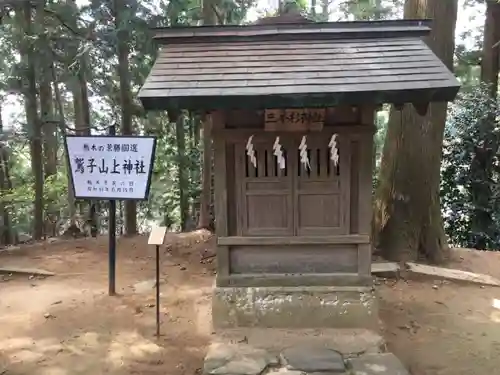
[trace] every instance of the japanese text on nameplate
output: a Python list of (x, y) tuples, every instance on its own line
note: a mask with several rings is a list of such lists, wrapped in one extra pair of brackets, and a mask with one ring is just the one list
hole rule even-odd
[(133, 173), (138, 174), (144, 174), (148, 171), (145, 170), (146, 166), (143, 160), (124, 159), (122, 162), (114, 158), (112, 160), (100, 159), (96, 159), (92, 157), (88, 158), (76, 156), (74, 158), (75, 172), (83, 175), (86, 171), (91, 174), (97, 173), (102, 175), (113, 174), (122, 174), (129, 175)]
[(125, 199), (147, 199), (154, 157), (155, 141), (154, 137), (129, 136), (67, 136), (66, 142), (76, 198)]

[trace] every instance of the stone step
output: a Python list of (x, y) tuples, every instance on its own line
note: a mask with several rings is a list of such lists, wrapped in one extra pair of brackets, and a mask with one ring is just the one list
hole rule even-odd
[(386, 351), (384, 338), (374, 331), (366, 329), (289, 329), (267, 328), (236, 328), (232, 329), (217, 330), (212, 338), (212, 343), (226, 344), (245, 343), (255, 348), (260, 348), (278, 355), (286, 348), (293, 346), (303, 346), (319, 348), (328, 348), (339, 352), (346, 357), (357, 356), (366, 353), (377, 353)]
[(252, 346), (246, 343), (225, 343), (217, 342), (210, 345), (204, 364), (204, 375), (211, 375), (378, 375), (382, 374), (389, 375), (410, 375), (399, 360), (391, 353), (367, 353), (356, 357), (346, 358), (342, 353), (328, 348), (299, 345), (287, 347), (281, 351), (278, 355), (274, 352)]

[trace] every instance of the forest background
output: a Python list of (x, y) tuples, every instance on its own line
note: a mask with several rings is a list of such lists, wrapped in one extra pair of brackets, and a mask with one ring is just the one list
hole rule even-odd
[(131, 235), (146, 231), (154, 224), (166, 225), (172, 230), (189, 230), (198, 227), (213, 228), (212, 209), (212, 169), (210, 132), (204, 114), (185, 111), (171, 124), (167, 112), (145, 113), (136, 96), (154, 61), (156, 48), (152, 40), (151, 27), (184, 25), (247, 24), (261, 17), (297, 8), (317, 21), (398, 19), (403, 18), (434, 18), (433, 30), (426, 43), (455, 73), (463, 85), (458, 99), (447, 106), (443, 103), (432, 104), (427, 116), (418, 116), (410, 105), (398, 112), (386, 105), (378, 112), (377, 123), (374, 182), (374, 241), (387, 258), (396, 260), (423, 258), (437, 263), (446, 259), (448, 245), (494, 250), (500, 249), (500, 130), (498, 125), (500, 110), (497, 97), (500, 54), (500, 5), (497, 1), (465, 0), (299, 0), (273, 4), (258, 0), (149, 0), (36, 1), (10, 0), (0, 2), (0, 247), (8, 245), (81, 231), (89, 225), (98, 233), (107, 233), (107, 203), (74, 200), (62, 141), (66, 134), (104, 134), (115, 124), (119, 134), (155, 135), (158, 140), (150, 197), (147, 202), (118, 202), (118, 234)]

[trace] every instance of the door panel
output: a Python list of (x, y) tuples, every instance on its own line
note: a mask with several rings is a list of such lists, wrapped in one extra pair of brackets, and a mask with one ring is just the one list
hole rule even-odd
[[(256, 164), (255, 167), (246, 153), (245, 144), (239, 145), (238, 149), (239, 154), (237, 172), (240, 176), (240, 197), (238, 201), (240, 205), (242, 235), (278, 235), (289, 236), (293, 235), (293, 215), (290, 166), (285, 164), (285, 169), (280, 168), (273, 150), (273, 140), (268, 142), (261, 142), (253, 144), (255, 152)], [(282, 147), (285, 158), (287, 157), (287, 146)]]
[[(330, 157), (329, 138), (325, 136), (309, 135), (306, 139), (309, 168), (302, 163), (299, 164), (294, 177), (294, 200), (296, 209), (296, 235), (326, 235), (347, 234), (348, 213), (349, 207), (348, 194), (342, 193), (350, 187), (345, 185), (345, 181), (350, 181), (344, 177), (349, 174), (348, 151), (340, 146), (341, 140), (337, 140), (340, 159), (337, 167)], [(296, 161), (300, 162), (300, 150), (298, 152)]]
[(245, 144), (236, 145), (237, 157), (235, 165), (238, 184), (237, 210), (238, 214), (238, 234), (250, 236), (289, 236), (294, 235), (305, 236), (310, 235), (315, 236), (348, 234), (349, 213), (350, 151), (346, 148), (349, 144), (347, 140), (338, 139), (339, 163), (336, 167), (330, 157), (329, 136), (323, 135), (308, 135), (306, 140), (309, 166), (305, 167), (301, 160), (299, 146), (302, 136), (291, 137), (281, 144), (286, 163), (286, 169), (280, 169), (273, 148), (274, 139), (264, 142), (254, 143), (256, 166), (254, 166), (246, 152)]

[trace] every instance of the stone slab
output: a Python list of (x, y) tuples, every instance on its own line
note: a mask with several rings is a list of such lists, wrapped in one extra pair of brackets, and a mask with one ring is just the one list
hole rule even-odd
[(215, 287), (212, 300), (213, 328), (263, 327), (270, 328), (365, 328), (377, 330), (379, 326), (377, 298), (373, 287), (261, 287), (257, 288), (247, 287)]
[(55, 273), (46, 270), (40, 269), (23, 268), (7, 266), (5, 267), (0, 268), (0, 273), (7, 274), (11, 273), (14, 274), (39, 275), (37, 276), (55, 276)]
[(360, 357), (349, 360), (349, 364), (353, 375), (409, 375), (409, 373), (398, 358), (393, 353), (382, 353), (378, 354), (367, 354)]
[(400, 265), (394, 262), (376, 262), (371, 264), (371, 273), (378, 276), (385, 276), (387, 277), (395, 275), (399, 273), (400, 269)]
[[(266, 375), (313, 375), (311, 374), (307, 374), (301, 371), (291, 370), (282, 367), (282, 368), (275, 369), (271, 369)], [(326, 375), (328, 374), (324, 374), (322, 375)]]
[(277, 357), (272, 355), (265, 350), (259, 348), (255, 348), (246, 344), (234, 344), (212, 343), (209, 348), (204, 363), (204, 374), (209, 375), (257, 375), (262, 373), (269, 365), (276, 365), (280, 362)]
[(425, 265), (411, 262), (407, 262), (408, 271), (412, 273), (437, 278), (470, 283), (474, 283), (483, 285), (500, 286), (500, 280), (493, 277), (492, 276), (454, 269)]
[(345, 373), (346, 368), (342, 354), (334, 350), (323, 348), (316, 348), (308, 346), (296, 346), (285, 349), (281, 354), (281, 359), (283, 364), (288, 368), (293, 370), (297, 370), (309, 373), (316, 372), (325, 372), (341, 374)]
[(364, 329), (277, 329), (255, 328), (239, 328), (231, 329), (217, 330), (212, 337), (213, 342), (224, 343), (239, 343), (244, 342), (254, 347), (263, 349), (277, 356), (285, 349), (296, 346), (322, 348), (326, 348), (338, 351), (345, 357), (349, 357), (358, 356), (365, 353), (378, 353), (386, 351), (385, 342), (382, 336), (375, 331)]

